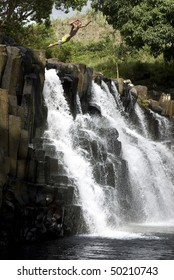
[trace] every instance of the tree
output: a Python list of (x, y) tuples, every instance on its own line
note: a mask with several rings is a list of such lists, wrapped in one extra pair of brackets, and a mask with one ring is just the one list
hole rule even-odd
[(69, 12), (69, 8), (72, 8), (73, 10), (78, 9), (76, 10), (81, 10), (81, 9), (85, 4), (86, 6), (87, 0), (56, 0), (54, 1), (55, 3), (55, 8), (58, 10), (62, 10), (66, 12)]
[(115, 29), (119, 29), (122, 36), (125, 41), (128, 45), (139, 49), (146, 45), (150, 46), (151, 53), (155, 56), (159, 55), (162, 51), (166, 60), (169, 60), (174, 57), (174, 0), (114, 0), (116, 1), (108, 0), (94, 0), (92, 5), (95, 10), (100, 10), (105, 15), (107, 20), (109, 24), (112, 24)]
[(80, 10), (87, 1), (85, 0), (66, 0), (62, 1), (56, 0), (44, 0), (40, 1), (36, 0), (0, 0), (0, 27), (4, 26), (2, 27), (8, 32), (15, 29), (16, 30), (27, 23), (33, 21), (37, 22), (35, 23), (40, 23), (44, 21), (45, 23), (49, 23), (50, 14), (51, 14), (53, 6), (55, 3), (55, 7), (58, 9), (64, 10), (66, 12), (71, 6), (74, 10), (76, 8)]
[(32, 0), (0, 0), (0, 5), (1, 25), (2, 25), (8, 30), (16, 28), (25, 24), (31, 21), (35, 21), (39, 23), (43, 20), (47, 21), (48, 20), (52, 10), (52, 8), (54, 1), (52, 0), (44, 0), (40, 1)]

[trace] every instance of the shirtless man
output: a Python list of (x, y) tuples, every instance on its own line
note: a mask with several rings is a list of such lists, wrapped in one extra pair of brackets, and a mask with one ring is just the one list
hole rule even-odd
[(81, 21), (77, 19), (78, 20), (76, 20), (71, 23), (70, 22), (71, 28), (70, 33), (65, 35), (65, 36), (62, 37), (62, 39), (58, 40), (58, 42), (49, 45), (48, 48), (54, 47), (54, 46), (63, 44), (67, 42), (73, 37), (74, 37), (80, 28), (83, 28), (87, 26), (91, 21), (90, 21), (86, 24), (84, 25), (83, 26)]

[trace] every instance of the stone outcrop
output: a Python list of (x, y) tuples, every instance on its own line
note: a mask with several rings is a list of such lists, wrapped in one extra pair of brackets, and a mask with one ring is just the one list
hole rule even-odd
[[(55, 146), (50, 140), (43, 137), (43, 134), (46, 127), (47, 111), (42, 94), (45, 76), (45, 69), (46, 63), (44, 51), (37, 51), (15, 46), (0, 45), (0, 241), (8, 242), (25, 241), (31, 241), (43, 238), (56, 238), (65, 234), (74, 234), (81, 231), (84, 225), (78, 221), (82, 221), (82, 214), (81, 207), (74, 205), (74, 190), (75, 188), (73, 179), (68, 177), (67, 173), (62, 164), (61, 160), (63, 156), (61, 153), (55, 157)], [(89, 107), (88, 101), (92, 82), (92, 70), (84, 65), (80, 64), (64, 64), (51, 60), (47, 60), (47, 68), (56, 68), (60, 76), (67, 100), (68, 100), (72, 114), (75, 119), (77, 107), (77, 93), (78, 93), (84, 114), (88, 111)]]
[[(31, 183), (27, 180), (28, 172), (28, 166), (30, 154), (30, 146), (34, 137), (41, 137), (45, 128), (46, 122), (47, 112), (42, 95), (44, 79), (45, 57), (43, 51), (32, 51), (19, 47), (0, 45), (0, 237), (3, 241), (23, 238), (21, 232), (25, 231), (25, 227), (15, 226), (14, 222), (23, 224), (21, 218), (28, 206), (26, 201), (27, 197), (27, 193), (31, 187)], [(13, 234), (14, 228), (20, 231)], [(28, 215), (25, 215), (27, 220)]]
[(137, 97), (138, 97), (136, 88), (132, 83), (130, 80), (124, 80), (123, 83), (123, 91), (120, 96), (120, 98), (122, 102), (124, 109), (125, 113), (126, 111), (127, 116), (130, 116), (134, 110), (135, 105), (137, 101)]
[(155, 91), (148, 91), (148, 87), (138, 85), (134, 87), (136, 88), (138, 94), (139, 100), (140, 105), (141, 105), (152, 110), (153, 111), (161, 115), (172, 118), (174, 115), (174, 108), (173, 91), (171, 90), (169, 90), (170, 93), (159, 92)]
[(136, 85), (135, 87), (137, 91), (139, 98), (143, 99), (144, 100), (148, 99), (148, 88), (145, 86), (140, 85)]
[[(93, 167), (93, 175), (97, 183), (113, 188), (117, 185), (120, 190), (120, 196), (126, 212), (129, 208), (126, 198), (129, 188), (127, 164), (122, 158), (121, 152), (122, 148), (121, 143), (118, 139), (118, 133), (116, 129), (109, 129), (105, 119), (102, 115), (100, 106), (91, 100), (91, 88), (93, 77), (102, 87), (102, 80), (107, 84), (113, 96), (112, 80), (99, 75), (94, 75), (92, 69), (82, 64), (61, 63), (54, 59), (45, 60), (45, 51), (31, 50), (16, 46), (0, 45), (0, 241), (9, 242), (33, 241), (44, 238), (56, 238), (68, 234), (83, 232), (86, 226), (83, 220), (81, 207), (76, 205), (75, 192), (77, 192), (75, 180), (69, 176), (67, 171), (62, 162), (63, 154), (57, 150), (53, 142), (44, 136), (44, 132), (47, 125), (47, 109), (42, 95), (45, 76), (45, 69), (56, 69), (58, 75), (61, 80), (65, 96), (68, 102), (72, 115), (76, 118), (78, 105), (76, 99), (80, 100), (82, 114), (88, 113), (99, 117), (103, 126), (98, 132), (99, 139), (104, 139), (105, 145), (101, 142), (91, 138), (89, 133), (80, 130), (75, 145), (80, 145)], [(159, 105), (165, 114), (172, 116), (174, 112), (173, 101), (168, 102), (162, 98), (154, 105)], [(129, 88), (131, 97), (135, 96), (135, 102), (131, 101), (131, 110), (136, 101), (137, 94), (146, 101), (148, 95), (147, 88), (135, 87), (136, 92)], [(157, 127), (154, 120), (153, 127), (156, 134)], [(115, 85), (120, 89), (119, 83), (115, 80)]]
[(88, 108), (91, 91), (91, 87), (93, 71), (92, 69), (83, 64), (62, 63), (54, 59), (48, 59), (47, 62), (46, 66), (47, 70), (52, 68), (57, 70), (57, 73), (62, 82), (63, 88), (68, 101), (70, 106), (71, 112), (75, 119), (77, 113), (76, 110), (76, 93), (79, 96), (82, 110), (83, 114), (88, 112)]
[(149, 106), (147, 106), (155, 112), (159, 113), (161, 115), (170, 117), (174, 116), (174, 100), (171, 100), (171, 98), (170, 94), (168, 94), (162, 93), (158, 101), (151, 99), (149, 99)]
[[(45, 176), (43, 168), (50, 167), (50, 175), (53, 168), (51, 162), (54, 160), (45, 155), (43, 150), (39, 151), (33, 146), (33, 140), (42, 136), (46, 123), (47, 112), (42, 95), (44, 81), (45, 61), (44, 51), (33, 51), (22, 48), (1, 45), (0, 49), (0, 151), (0, 234), (1, 240), (7, 241), (18, 240), (33, 240), (43, 234), (51, 231), (61, 233), (62, 230), (60, 224), (63, 208), (57, 200), (67, 192), (63, 190), (55, 191), (53, 187), (47, 188), (49, 181)], [(54, 203), (57, 207), (50, 205)]]

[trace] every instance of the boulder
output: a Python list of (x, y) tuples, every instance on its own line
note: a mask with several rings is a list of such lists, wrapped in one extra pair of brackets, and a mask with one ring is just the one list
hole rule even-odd
[(147, 100), (148, 98), (148, 88), (145, 86), (140, 85), (136, 85), (135, 88), (139, 97), (144, 100)]
[(163, 110), (164, 109), (160, 106), (158, 101), (154, 100), (151, 100), (150, 98), (149, 103), (149, 108), (153, 110), (155, 112), (161, 114)]

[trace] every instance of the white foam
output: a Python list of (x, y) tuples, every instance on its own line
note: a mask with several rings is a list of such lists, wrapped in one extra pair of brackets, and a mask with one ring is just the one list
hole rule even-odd
[[(93, 167), (90, 161), (86, 156), (86, 151), (74, 144), (74, 137), (78, 137), (79, 131), (83, 130), (92, 140), (99, 141), (104, 144), (95, 130), (95, 126), (100, 127), (105, 124), (87, 115), (81, 115), (80, 102), (78, 102), (78, 109), (80, 113), (75, 121), (70, 113), (69, 107), (65, 98), (60, 80), (56, 74), (55, 70), (50, 70), (46, 72), (46, 79), (44, 89), (44, 94), (48, 109), (48, 130), (45, 132), (46, 136), (51, 138), (56, 146), (57, 151), (63, 151), (63, 162), (70, 176), (74, 178), (79, 193), (78, 202), (82, 207), (83, 211), (83, 215), (90, 232), (95, 236), (114, 238), (119, 239), (142, 238), (157, 238), (153, 236), (146, 236), (145, 232), (135, 232), (129, 228), (125, 230), (120, 228), (120, 224), (123, 223), (122, 218), (123, 208), (117, 194), (117, 188), (110, 188), (97, 184), (93, 176)], [(174, 215), (174, 177), (173, 173), (174, 159), (172, 154), (163, 144), (152, 141), (148, 138), (148, 133), (146, 125), (142, 124), (144, 135), (140, 135), (137, 131), (118, 111), (114, 98), (110, 93), (106, 83), (102, 88), (98, 85), (93, 83), (93, 101), (97, 102), (101, 108), (102, 114), (106, 121), (107, 128), (114, 128), (118, 130), (119, 134), (119, 139), (122, 144), (122, 154), (128, 165), (131, 192), (132, 194), (131, 208), (132, 213), (136, 213), (136, 222), (141, 224), (149, 232), (148, 227), (172, 225), (173, 223), (172, 219)], [(143, 111), (137, 110), (140, 117), (140, 122), (144, 122)], [(107, 188), (109, 196), (104, 192)]]

